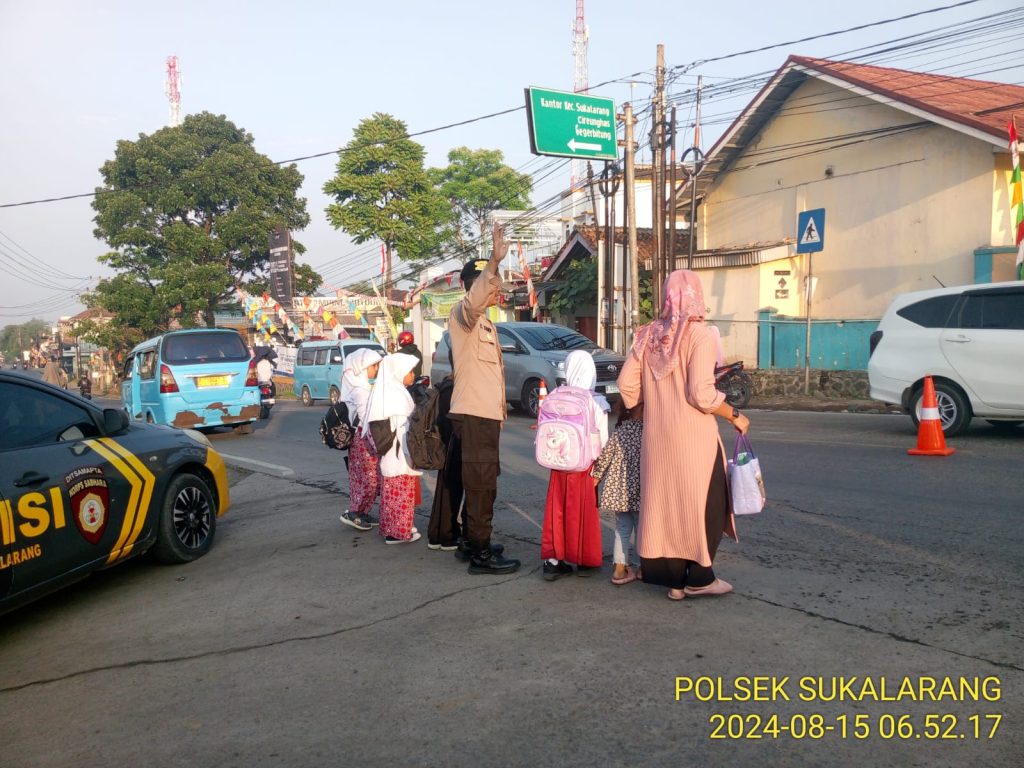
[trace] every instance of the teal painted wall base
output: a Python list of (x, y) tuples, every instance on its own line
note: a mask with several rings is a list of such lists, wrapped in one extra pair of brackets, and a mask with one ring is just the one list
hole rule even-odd
[[(869, 356), (869, 339), (872, 332), (877, 329), (879, 320), (811, 320), (811, 368), (830, 370), (866, 370)], [(759, 317), (758, 368), (803, 368), (805, 358), (806, 320), (777, 314), (771, 311), (761, 311)]]

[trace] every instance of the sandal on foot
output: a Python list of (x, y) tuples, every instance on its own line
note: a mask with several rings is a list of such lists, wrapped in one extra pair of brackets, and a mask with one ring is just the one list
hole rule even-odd
[(731, 584), (721, 579), (717, 579), (709, 585), (700, 588), (686, 587), (684, 589), (685, 594), (692, 597), (701, 596), (712, 596), (723, 595), (732, 592), (733, 588)]
[(625, 574), (622, 576), (613, 576), (611, 579), (611, 583), (615, 585), (624, 585), (629, 583), (638, 579), (638, 575), (636, 571), (630, 567), (627, 566)]

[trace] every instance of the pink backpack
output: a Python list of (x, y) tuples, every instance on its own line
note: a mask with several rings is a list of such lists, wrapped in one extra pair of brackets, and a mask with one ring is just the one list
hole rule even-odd
[(564, 385), (556, 389), (543, 400), (539, 411), (535, 450), (536, 461), (542, 466), (551, 469), (569, 472), (587, 471), (600, 452), (600, 435), (596, 421), (597, 407), (588, 389)]

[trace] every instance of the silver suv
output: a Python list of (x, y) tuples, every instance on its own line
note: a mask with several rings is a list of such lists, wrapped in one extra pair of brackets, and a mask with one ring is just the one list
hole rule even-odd
[[(610, 403), (619, 398), (616, 381), (625, 361), (621, 355), (598, 346), (585, 336), (565, 326), (532, 322), (495, 323), (503, 353), (506, 388), (506, 399), (532, 417), (537, 416), (539, 387), (542, 379), (550, 390), (565, 382), (565, 359), (570, 351), (585, 350), (593, 356), (597, 372), (597, 391), (605, 394)], [(446, 331), (432, 356), (431, 377), (435, 383), (451, 372), (449, 361), (449, 337)]]

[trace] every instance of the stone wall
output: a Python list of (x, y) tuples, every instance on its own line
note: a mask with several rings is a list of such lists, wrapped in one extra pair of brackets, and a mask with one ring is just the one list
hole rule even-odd
[[(834, 370), (810, 369), (810, 394), (822, 397), (869, 399), (869, 386), (867, 372), (855, 370)], [(795, 396), (804, 394), (804, 369), (749, 369), (748, 373), (753, 381), (754, 396)]]

